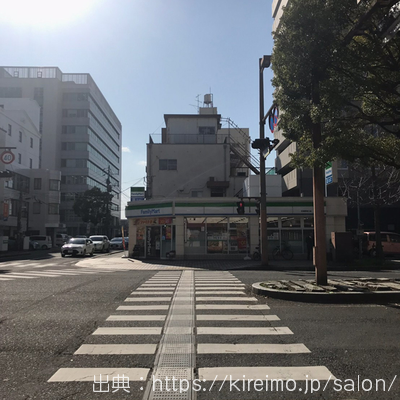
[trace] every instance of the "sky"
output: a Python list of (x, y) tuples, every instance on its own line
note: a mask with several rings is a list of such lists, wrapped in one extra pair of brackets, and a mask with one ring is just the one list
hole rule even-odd
[[(151, 134), (155, 143), (160, 141), (161, 128), (165, 127), (164, 114), (196, 114), (198, 105), (202, 106), (205, 94), (212, 93), (214, 104), (223, 118), (230, 118), (238, 127), (249, 128), (252, 141), (259, 136), (259, 77), (258, 60), (265, 54), (271, 54), (273, 45), (272, 32), (271, 0), (38, 0), (0, 0), (0, 36), (2, 40), (2, 66), (58, 66), (63, 73), (90, 73), (122, 124), (122, 210), (129, 200), (130, 186), (145, 186), (146, 145)], [(265, 111), (272, 105), (272, 71), (268, 69), (264, 71), (265, 93)], [(267, 166), (273, 166), (274, 160), (272, 154), (267, 160)], [(272, 136), (266, 126), (266, 135)]]

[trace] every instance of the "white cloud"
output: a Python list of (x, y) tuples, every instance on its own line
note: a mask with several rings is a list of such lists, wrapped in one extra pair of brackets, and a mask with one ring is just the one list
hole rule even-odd
[(136, 164), (142, 166), (146, 166), (147, 162), (145, 161), (140, 161)]
[(125, 153), (130, 153), (131, 152), (129, 148), (130, 147), (122, 147), (122, 152)]

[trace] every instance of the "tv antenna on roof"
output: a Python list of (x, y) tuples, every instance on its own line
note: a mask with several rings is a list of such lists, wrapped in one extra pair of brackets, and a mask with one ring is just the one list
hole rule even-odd
[(197, 105), (189, 104), (190, 106), (195, 107), (196, 107), (197, 111), (197, 113), (200, 113), (200, 101), (199, 96), (200, 98), (201, 94), (198, 94), (196, 97), (196, 101)]

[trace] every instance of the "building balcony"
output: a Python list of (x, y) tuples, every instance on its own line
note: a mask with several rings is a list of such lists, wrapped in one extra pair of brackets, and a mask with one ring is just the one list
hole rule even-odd
[(217, 181), (213, 179), (215, 178), (210, 177), (210, 178), (207, 182), (207, 188), (228, 188), (229, 186), (229, 181)]
[(275, 162), (276, 172), (282, 174), (286, 173), (287, 172), (293, 168), (290, 166), (291, 158), (290, 154), (292, 154), (296, 153), (297, 149), (297, 144), (293, 141), (287, 148), (278, 155), (277, 156)]
[(299, 183), (299, 176), (298, 171), (299, 170), (295, 169), (283, 176), (283, 191), (287, 191), (295, 188), (298, 187)]

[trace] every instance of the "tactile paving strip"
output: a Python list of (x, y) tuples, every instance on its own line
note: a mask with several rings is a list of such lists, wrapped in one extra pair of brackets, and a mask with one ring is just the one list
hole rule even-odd
[(165, 385), (168, 377), (170, 381), (174, 378), (180, 381), (192, 382), (194, 378), (195, 355), (194, 340), (195, 315), (194, 292), (194, 271), (183, 271), (177, 286), (166, 321), (164, 333), (161, 339), (159, 348), (156, 358), (152, 380), (148, 383), (143, 400), (194, 400), (193, 391), (189, 390), (183, 392), (179, 391), (166, 391)]

